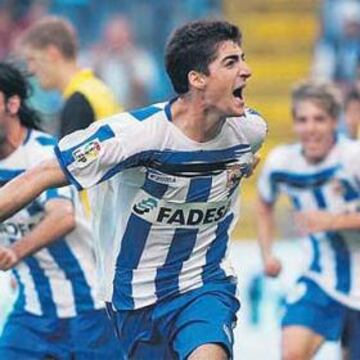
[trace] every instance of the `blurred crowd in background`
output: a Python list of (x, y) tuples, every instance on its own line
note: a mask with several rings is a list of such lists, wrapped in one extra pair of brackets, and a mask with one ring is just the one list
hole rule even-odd
[(320, 35), (314, 47), (314, 54), (312, 68), (312, 76), (317, 79), (335, 82), (341, 91), (344, 103), (344, 114), (339, 126), (341, 130), (353, 138), (358, 138), (358, 127), (360, 120), (360, 54), (360, 1), (356, 0), (323, 0), (320, 15)]
[[(118, 100), (126, 108), (140, 107), (149, 103), (165, 99), (171, 92), (170, 84), (163, 69), (163, 50), (166, 39), (175, 26), (189, 20), (205, 16), (219, 16), (221, 12), (221, 0), (194, 0), (178, 1), (158, 0), (154, 2), (143, 0), (132, 1), (128, 0), (109, 0), (102, 2), (94, 0), (1, 0), (0, 5), (0, 60), (21, 61), (21, 49), (19, 45), (22, 33), (35, 22), (47, 14), (62, 16), (71, 21), (78, 32), (80, 65), (93, 68), (97, 74), (101, 78), (109, 85), (116, 95)], [(43, 92), (34, 79), (34, 89), (33, 104), (42, 114), (46, 120), (55, 120), (57, 111), (61, 108), (61, 96), (55, 92)]]
[[(80, 53), (79, 58), (82, 66), (93, 68), (97, 74), (101, 78), (110, 86), (125, 109), (144, 106), (145, 104), (166, 99), (172, 91), (163, 66), (163, 50), (166, 40), (172, 29), (183, 22), (197, 18), (223, 16), (224, 0), (159, 0), (150, 2), (145, 0), (109, 0), (102, 2), (94, 0), (0, 0), (0, 60), (19, 60), (21, 51), (18, 46), (21, 35), (28, 27), (46, 14), (53, 14), (66, 17), (73, 23), (78, 32)], [(360, 37), (360, 0), (318, 0), (319, 16), (319, 35), (313, 46), (313, 59), (309, 75), (315, 78), (335, 81), (339, 86), (344, 97), (355, 97), (353, 89), (359, 79)], [(61, 105), (61, 96), (55, 92), (43, 92), (34, 79), (34, 88), (33, 104), (42, 113), (46, 120), (54, 120)], [(347, 126), (341, 125), (342, 131), (348, 131)], [(349, 132), (354, 133), (353, 127)]]

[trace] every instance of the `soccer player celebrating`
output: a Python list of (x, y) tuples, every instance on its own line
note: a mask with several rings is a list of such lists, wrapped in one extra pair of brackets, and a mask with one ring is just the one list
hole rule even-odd
[[(96, 281), (93, 242), (89, 224), (81, 212), (76, 192), (68, 186), (61, 189), (51, 188), (41, 193), (23, 209), (4, 222), (0, 224), (0, 270), (12, 269), (16, 279), (19, 291), (13, 310), (8, 319), (0, 339), (0, 358), (8, 360), (23, 359), (31, 360), (48, 358), (57, 359), (83, 358), (90, 359), (119, 359), (119, 346), (103, 304), (95, 299)], [(54, 138), (38, 130), (39, 117), (27, 104), (29, 89), (26, 79), (17, 69), (8, 64), (0, 63), (0, 181), (2, 186), (13, 178), (42, 161), (53, 157)]]
[(178, 97), (168, 102), (119, 114), (64, 137), (56, 148), (56, 159), (46, 161), (9, 183), (0, 193), (0, 217), (8, 216), (47, 188), (72, 183), (80, 190), (105, 182), (116, 174), (114, 185), (98, 196), (98, 205), (101, 209), (101, 217), (95, 220), (100, 242), (98, 246), (102, 278), (102, 295), (107, 303), (123, 350), (128, 357), (136, 359), (152, 358), (207, 359), (219, 360), (232, 357), (233, 329), (239, 304), (235, 296), (236, 279), (228, 257), (229, 232), (237, 217), (236, 204), (240, 179), (251, 172), (255, 153), (263, 142), (266, 132), (265, 122), (257, 113), (245, 109), (243, 91), (251, 72), (244, 59), (239, 28), (225, 21), (196, 21), (177, 29), (170, 39), (166, 49), (166, 68)]
[(307, 235), (309, 242), (307, 255), (309, 259), (309, 267), (298, 280), (294, 293), (289, 296), (286, 313), (282, 323), (282, 351), (284, 359), (310, 359), (325, 340), (336, 340), (340, 337), (348, 309), (360, 310), (360, 283), (357, 275), (360, 270), (360, 244), (359, 240), (360, 216), (358, 212), (360, 196), (360, 169), (359, 165), (360, 145), (356, 142), (336, 137), (337, 120), (340, 110), (340, 106), (333, 88), (326, 84), (319, 84), (315, 82), (305, 82), (297, 86), (292, 93), (292, 108), (295, 132), (299, 140), (298, 144), (278, 146), (269, 156), (259, 178), (258, 229), (266, 275), (277, 276), (281, 270), (281, 264), (272, 252), (274, 222), (273, 211), (278, 194), (283, 191), (290, 199), (297, 213), (297, 221), (302, 232)]

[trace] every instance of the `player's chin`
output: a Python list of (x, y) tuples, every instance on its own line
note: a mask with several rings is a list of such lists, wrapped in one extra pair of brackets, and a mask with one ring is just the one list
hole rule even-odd
[(231, 111), (232, 112), (231, 116), (235, 117), (236, 116), (243, 116), (245, 113), (245, 105), (241, 106), (237, 106), (232, 108)]

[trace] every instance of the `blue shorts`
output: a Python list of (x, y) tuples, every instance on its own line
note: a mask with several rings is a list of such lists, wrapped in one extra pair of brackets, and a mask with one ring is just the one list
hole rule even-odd
[(232, 358), (233, 344), (233, 330), (236, 320), (236, 313), (240, 306), (239, 301), (235, 298), (236, 286), (235, 281), (227, 279), (220, 282), (214, 282), (205, 285), (200, 288), (178, 296), (164, 300), (154, 305), (136, 310), (114, 311), (108, 304), (108, 310), (112, 318), (124, 352), (128, 358), (139, 360), (156, 359), (186, 359), (195, 349), (204, 344), (213, 343), (220, 344)]
[(70, 359), (85, 360), (92, 359), (105, 360), (112, 359), (117, 360), (122, 359), (120, 344), (116, 337), (110, 321), (104, 309), (83, 313), (74, 317), (63, 319), (40, 316), (36, 316), (29, 313), (11, 314), (6, 323), (2, 334), (0, 338), (0, 359), (13, 360), (25, 359), (27, 360), (58, 359), (65, 360)]
[(339, 340), (343, 331), (346, 319), (346, 315), (349, 310), (349, 308), (333, 299), (313, 281), (307, 278), (302, 277), (298, 281), (296, 290), (295, 299), (287, 301), (287, 306), (285, 315), (282, 322), (282, 327), (299, 325), (307, 328), (322, 336), (329, 341), (335, 341)]
[(356, 310), (348, 309), (346, 313), (345, 324), (343, 333), (341, 339), (341, 346), (347, 348), (348, 352), (348, 356), (349, 360), (360, 360), (360, 311)]

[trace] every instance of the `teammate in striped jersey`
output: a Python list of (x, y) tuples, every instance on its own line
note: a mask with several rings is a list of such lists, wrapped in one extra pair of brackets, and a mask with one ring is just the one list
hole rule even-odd
[[(78, 200), (77, 192), (69, 186), (60, 189), (52, 188), (40, 194), (23, 209), (15, 213), (6, 221), (0, 223), (0, 270), (12, 269), (18, 285), (18, 294), (13, 310), (8, 319), (0, 338), (0, 358), (9, 360), (16, 359), (42, 359), (50, 357), (56, 359), (84, 358), (99, 359), (105, 356), (111, 359), (119, 359), (119, 346), (102, 302), (95, 298), (96, 285), (95, 260), (91, 230)], [(8, 64), (0, 63), (0, 181), (2, 186), (13, 178), (42, 161), (51, 158), (54, 154), (55, 139), (37, 129), (38, 116), (26, 103), (28, 88), (26, 80), (17, 69)]]
[(359, 164), (360, 146), (358, 142), (336, 137), (337, 118), (341, 109), (333, 89), (329, 85), (307, 82), (295, 88), (292, 95), (294, 124), (294, 130), (299, 140), (297, 144), (279, 146), (269, 155), (261, 174), (258, 187), (260, 196), (258, 220), (260, 241), (266, 273), (271, 276), (277, 276), (281, 269), (281, 265), (272, 252), (273, 231), (274, 227), (273, 209), (279, 193), (283, 192), (289, 197), (295, 210), (299, 212), (298, 223), (303, 232), (307, 234), (308, 244), (306, 255), (308, 266), (298, 281), (293, 293), (289, 296), (286, 314), (283, 320), (283, 335), (282, 350), (284, 359), (310, 359), (325, 340), (339, 340), (348, 309), (360, 310), (360, 213), (360, 169)]
[[(251, 73), (241, 48), (241, 35), (237, 27), (224, 21), (200, 21), (184, 25), (173, 34), (166, 48), (167, 70), (175, 90), (180, 95), (171, 101), (116, 115), (63, 138), (56, 149), (57, 159), (46, 162), (9, 184), (0, 195), (1, 216), (7, 214), (50, 186), (73, 183), (79, 190), (97, 185), (98, 195), (98, 207), (102, 212), (95, 222), (99, 240), (98, 249), (101, 261), (102, 297), (106, 301), (124, 352), (131, 358), (225, 359), (232, 356), (233, 330), (239, 303), (235, 296), (236, 278), (228, 258), (228, 243), (230, 231), (237, 218), (237, 198), (241, 179), (252, 171), (254, 155), (262, 144), (267, 130), (265, 122), (255, 111), (245, 109), (243, 90)], [(107, 187), (98, 186), (111, 178), (115, 180)], [(12, 203), (5, 201), (5, 190)], [(21, 187), (21, 192), (14, 191)]]

